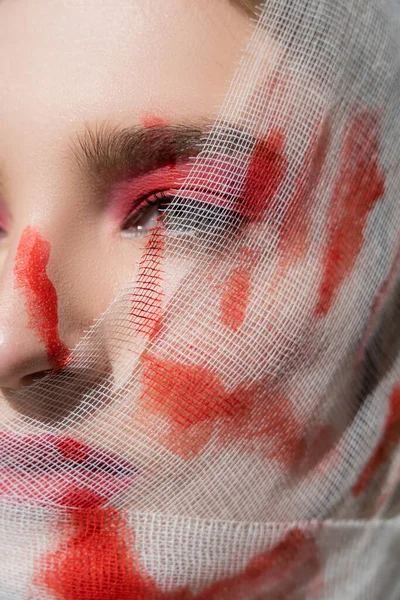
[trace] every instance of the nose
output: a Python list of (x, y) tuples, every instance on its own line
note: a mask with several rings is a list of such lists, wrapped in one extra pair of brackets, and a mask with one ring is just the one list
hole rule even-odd
[(50, 256), (50, 245), (34, 227), (26, 227), (22, 233), (12, 264), (8, 264), (3, 272), (1, 296), (0, 337), (0, 387), (16, 390), (26, 386), (53, 370), (57, 370), (66, 365), (69, 360), (70, 354), (68, 349), (59, 338), (58, 327), (58, 307), (56, 290), (47, 273), (47, 268)]
[(23, 335), (15, 334), (11, 327), (7, 327), (0, 332), (0, 387), (13, 390), (17, 390), (30, 384), (39, 379), (51, 371), (51, 366), (48, 360), (47, 354), (41, 344), (32, 336), (27, 332)]

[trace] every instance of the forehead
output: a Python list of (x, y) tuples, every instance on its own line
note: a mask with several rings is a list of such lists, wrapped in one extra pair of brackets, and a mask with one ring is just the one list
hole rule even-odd
[(175, 115), (209, 112), (215, 105), (218, 95), (223, 92), (239, 55), (243, 39), (249, 29), (248, 20), (225, 0), (192, 2), (185, 0), (95, 0), (1, 0), (0, 9), (0, 118), (3, 123), (18, 113), (18, 123), (35, 121), (59, 126), (60, 120), (81, 119), (106, 119), (115, 114), (120, 122), (133, 121), (149, 108), (173, 119)]

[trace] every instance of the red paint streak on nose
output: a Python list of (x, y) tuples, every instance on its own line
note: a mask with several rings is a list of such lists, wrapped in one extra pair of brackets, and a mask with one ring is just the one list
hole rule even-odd
[(319, 290), (319, 297), (315, 312), (317, 316), (325, 316), (333, 304), (339, 288), (353, 268), (364, 242), (364, 231), (369, 213), (384, 193), (384, 178), (378, 163), (379, 151), (379, 126), (377, 116), (368, 111), (364, 111), (353, 117), (346, 131), (341, 156), (339, 172), (332, 196), (328, 221), (328, 232), (324, 251), (322, 279)]
[(18, 247), (14, 267), (15, 287), (23, 290), (25, 296), (29, 325), (46, 348), (50, 366), (54, 369), (60, 369), (68, 363), (71, 357), (69, 349), (61, 342), (58, 332), (58, 319), (57, 294), (54, 286), (47, 275), (46, 270), (50, 255), (50, 243), (41, 237), (35, 228), (28, 226), (23, 231)]
[(384, 429), (379, 443), (365, 467), (357, 483), (353, 489), (353, 495), (357, 497), (365, 490), (376, 472), (389, 460), (391, 455), (395, 450), (400, 442), (400, 384), (393, 389), (389, 402), (389, 409)]
[(284, 134), (278, 130), (273, 130), (267, 136), (257, 140), (251, 156), (242, 197), (238, 201), (238, 210), (243, 216), (252, 221), (262, 221), (267, 211), (272, 207), (273, 201), (279, 188), (285, 177), (287, 168), (287, 160), (284, 154)]

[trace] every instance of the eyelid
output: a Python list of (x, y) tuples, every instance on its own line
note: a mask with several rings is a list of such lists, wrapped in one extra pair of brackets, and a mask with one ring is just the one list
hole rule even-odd
[(120, 225), (121, 229), (124, 227), (125, 223), (131, 219), (136, 215), (140, 215), (143, 210), (147, 208), (149, 209), (157, 205), (162, 198), (171, 198), (175, 196), (178, 190), (173, 190), (170, 188), (167, 190), (163, 189), (157, 190), (152, 191), (147, 195), (141, 198), (135, 199), (133, 201), (131, 209), (130, 209)]

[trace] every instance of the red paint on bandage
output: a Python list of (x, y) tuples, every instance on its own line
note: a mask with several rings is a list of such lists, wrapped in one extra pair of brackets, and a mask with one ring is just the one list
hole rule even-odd
[(194, 365), (187, 365), (169, 360), (163, 360), (147, 353), (142, 356), (143, 370), (142, 374), (143, 390), (140, 400), (139, 412), (146, 423), (149, 413), (167, 418), (169, 422), (169, 431), (157, 441), (184, 459), (191, 458), (199, 453), (211, 438), (217, 424), (221, 420), (234, 430), (236, 422), (248, 414), (250, 407), (250, 398), (245, 394), (227, 393), (217, 375), (205, 367)]
[(73, 490), (65, 498), (64, 505), (75, 508), (69, 512), (69, 524), (60, 524), (60, 541), (57, 549), (42, 557), (34, 583), (47, 591), (57, 600), (131, 600), (135, 598), (149, 599), (160, 598), (160, 593), (154, 581), (145, 572), (141, 566), (137, 555), (131, 551), (133, 540), (125, 519), (124, 515), (113, 508), (101, 507), (105, 500), (90, 490)]
[[(257, 404), (263, 406), (262, 415), (252, 417), (242, 434), (242, 438), (251, 442), (251, 448), (254, 453), (270, 460), (276, 460), (288, 470), (300, 465), (306, 455), (307, 444), (304, 425), (296, 417), (293, 404), (282, 394), (269, 392), (261, 401), (258, 397)], [(227, 431), (225, 435), (231, 434)]]
[(251, 285), (251, 268), (254, 263), (254, 253), (247, 248), (243, 248), (240, 253), (240, 257), (238, 266), (234, 267), (225, 282), (223, 287), (221, 299), (221, 320), (226, 326), (235, 331), (240, 327), (244, 320), (249, 300)]
[(307, 247), (307, 238), (311, 225), (310, 212), (315, 202), (317, 192), (329, 147), (331, 135), (330, 123), (327, 118), (318, 130), (311, 136), (311, 140), (306, 152), (303, 165), (295, 181), (295, 191), (285, 210), (280, 229), (279, 244), (279, 250), (286, 260), (292, 261), (297, 258), (303, 258)]
[(274, 547), (251, 558), (243, 572), (218, 580), (195, 595), (187, 586), (168, 592), (162, 591), (151, 576), (142, 567), (138, 553), (132, 550), (134, 540), (124, 515), (113, 508), (104, 508), (96, 495), (89, 491), (81, 492), (81, 500), (75, 499), (76, 509), (69, 513), (69, 523), (60, 525), (60, 539), (58, 548), (42, 557), (33, 583), (48, 592), (57, 600), (191, 600), (237, 600), (257, 594), (267, 594), (270, 600), (280, 600), (297, 589), (307, 589), (312, 586), (320, 570), (316, 543), (312, 534), (294, 528)]
[(252, 558), (243, 572), (235, 576), (225, 578), (208, 587), (198, 596), (193, 597), (199, 600), (238, 600), (244, 598), (268, 598), (268, 600), (283, 600), (296, 591), (307, 589), (320, 573), (320, 567), (316, 543), (313, 536), (309, 533), (304, 532), (299, 529), (294, 529), (286, 535), (284, 539), (271, 549)]
[[(169, 425), (167, 430), (163, 429), (158, 433), (153, 432), (160, 444), (184, 459), (188, 460), (199, 454), (214, 435), (218, 445), (224, 447), (237, 442), (242, 450), (276, 461), (289, 470), (302, 461), (306, 451), (306, 439), (303, 425), (296, 419), (294, 407), (288, 400), (280, 395), (267, 394), (262, 398), (257, 385), (247, 389), (239, 387), (228, 391), (224, 387), (218, 375), (207, 368), (199, 365), (188, 365), (156, 357), (147, 352), (142, 357), (142, 381), (143, 389), (135, 416), (145, 427), (151, 414), (165, 418)], [(262, 418), (251, 412), (261, 403), (263, 407)]]
[(89, 452), (88, 446), (84, 443), (73, 438), (55, 438), (53, 443), (61, 454), (66, 460), (70, 460), (76, 463), (84, 462), (88, 458)]
[(279, 188), (285, 177), (287, 169), (287, 160), (284, 154), (284, 143), (285, 139), (283, 133), (278, 130), (273, 130), (264, 138), (257, 140), (251, 156), (244, 188), (241, 198), (238, 201), (238, 211), (247, 219), (253, 221), (259, 221), (263, 220), (265, 213), (271, 208), (274, 199)]
[(389, 402), (389, 409), (384, 429), (382, 433), (381, 440), (365, 467), (357, 483), (353, 489), (353, 495), (358, 496), (364, 491), (377, 471), (389, 460), (392, 453), (397, 447), (400, 441), (400, 384), (393, 389)]
[(319, 290), (319, 297), (315, 312), (317, 316), (323, 316), (327, 314), (336, 297), (338, 290), (353, 268), (362, 247), (364, 239), (364, 231), (369, 213), (384, 193), (384, 178), (378, 163), (379, 149), (379, 129), (377, 117), (370, 112), (365, 111), (354, 116), (345, 134), (341, 157), (338, 177), (333, 193), (328, 221), (328, 232), (324, 251), (322, 279)]
[(162, 303), (163, 297), (161, 264), (164, 256), (165, 246), (164, 227), (160, 221), (150, 232), (138, 268), (137, 280), (132, 298), (131, 321), (137, 333), (142, 334), (151, 338), (158, 330), (161, 322)]
[(26, 301), (27, 312), (29, 320), (29, 325), (46, 348), (49, 364), (54, 369), (59, 369), (67, 365), (71, 357), (70, 351), (60, 340), (58, 330), (58, 313), (56, 289), (46, 273), (50, 255), (50, 243), (41, 237), (39, 233), (35, 228), (28, 226), (23, 231), (17, 250), (14, 269), (15, 281), (15, 287), (23, 289)]

